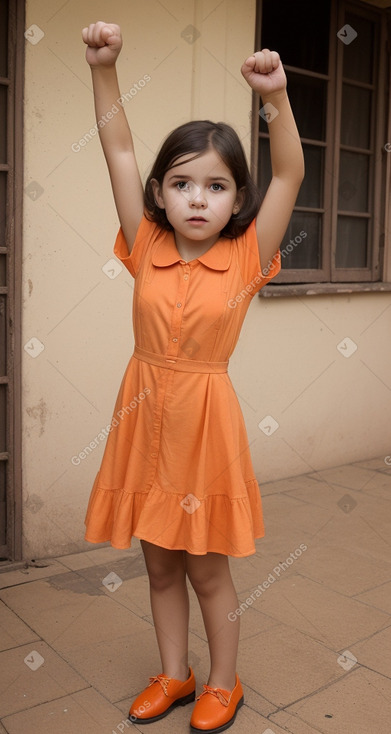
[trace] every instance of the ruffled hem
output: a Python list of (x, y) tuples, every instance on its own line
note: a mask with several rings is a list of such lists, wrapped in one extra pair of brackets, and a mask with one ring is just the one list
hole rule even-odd
[(195, 555), (203, 555), (210, 552), (236, 557), (250, 556), (256, 552), (254, 539), (264, 537), (261, 498), (256, 478), (245, 483), (244, 495), (231, 499), (224, 495), (207, 496), (201, 502), (192, 494), (170, 494), (153, 485), (148, 491), (130, 492), (123, 489), (103, 489), (98, 486), (99, 478), (98, 472), (91, 494), (85, 519), (86, 529), (85, 540), (94, 543), (110, 542), (117, 550), (130, 548), (133, 536), (170, 550), (184, 550)]

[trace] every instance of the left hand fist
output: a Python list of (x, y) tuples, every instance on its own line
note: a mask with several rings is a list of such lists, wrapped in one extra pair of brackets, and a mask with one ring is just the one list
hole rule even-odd
[(251, 88), (262, 96), (285, 89), (287, 82), (285, 73), (278, 53), (264, 48), (262, 51), (255, 52), (252, 56), (248, 57), (242, 66), (241, 71), (242, 74)]

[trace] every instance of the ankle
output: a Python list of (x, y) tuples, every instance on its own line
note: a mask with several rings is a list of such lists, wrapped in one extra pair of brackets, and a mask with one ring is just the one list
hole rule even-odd
[(231, 692), (234, 688), (236, 684), (236, 673), (233, 677), (226, 674), (222, 675), (217, 674), (212, 675), (212, 673), (209, 677), (207, 685), (212, 688), (217, 688)]
[(184, 682), (188, 679), (190, 675), (189, 666), (181, 666), (169, 665), (163, 668), (164, 672), (164, 675), (170, 678)]

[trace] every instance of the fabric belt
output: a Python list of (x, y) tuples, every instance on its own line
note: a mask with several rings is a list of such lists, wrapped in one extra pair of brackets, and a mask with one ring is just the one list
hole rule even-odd
[(140, 347), (135, 346), (133, 356), (141, 360), (157, 366), (179, 371), (209, 373), (223, 373), (228, 371), (228, 361), (224, 362), (213, 362), (199, 361), (191, 359), (180, 358), (176, 356), (170, 357), (150, 352)]

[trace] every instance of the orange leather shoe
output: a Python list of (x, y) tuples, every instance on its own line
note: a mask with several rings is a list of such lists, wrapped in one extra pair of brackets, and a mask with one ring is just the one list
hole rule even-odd
[(150, 723), (156, 721), (164, 717), (176, 706), (183, 706), (195, 700), (195, 680), (193, 671), (189, 667), (189, 678), (185, 681), (181, 681), (161, 674), (149, 678), (150, 682), (148, 686), (137, 697), (132, 704), (129, 711), (129, 720), (137, 724)]
[(191, 717), (190, 726), (191, 731), (195, 734), (217, 734), (229, 728), (234, 722), (238, 711), (244, 702), (243, 690), (238, 676), (236, 673), (236, 683), (234, 689), (230, 692), (226, 690), (217, 688), (212, 688), (204, 684), (202, 693), (197, 698), (196, 703)]

